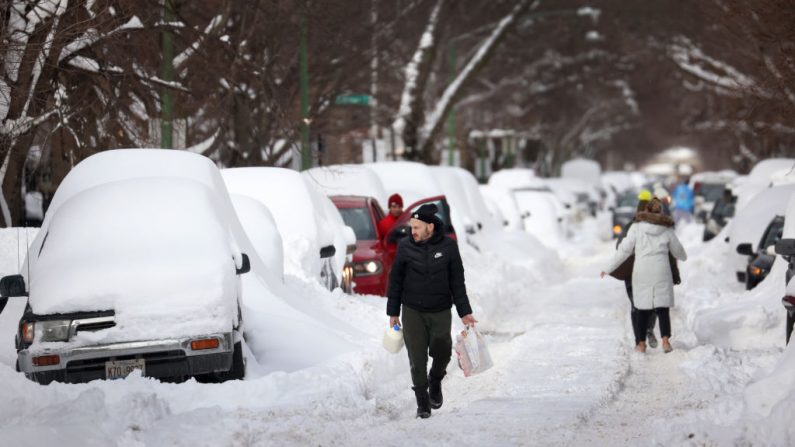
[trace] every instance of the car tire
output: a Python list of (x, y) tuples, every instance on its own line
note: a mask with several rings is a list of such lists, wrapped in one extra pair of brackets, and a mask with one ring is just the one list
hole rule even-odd
[(787, 311), (786, 326), (785, 325), (786, 337), (786, 344), (789, 344), (793, 329), (793, 325), (795, 322), (795, 317)]
[(245, 358), (243, 354), (242, 342), (237, 342), (234, 346), (232, 368), (222, 376), (222, 381), (231, 380), (243, 380), (245, 376), (246, 365)]

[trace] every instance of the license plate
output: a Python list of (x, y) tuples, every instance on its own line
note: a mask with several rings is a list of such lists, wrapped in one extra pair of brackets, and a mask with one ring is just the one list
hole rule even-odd
[(110, 380), (124, 378), (134, 370), (139, 369), (144, 376), (145, 372), (145, 363), (144, 359), (134, 359), (132, 360), (111, 361), (105, 362), (106, 375), (106, 379)]

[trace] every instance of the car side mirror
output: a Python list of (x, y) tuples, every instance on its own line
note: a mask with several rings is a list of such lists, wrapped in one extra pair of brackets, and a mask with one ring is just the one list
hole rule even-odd
[(27, 296), (25, 280), (23, 276), (19, 274), (2, 277), (4, 278), (0, 279), (0, 298)]
[(242, 260), (241, 267), (237, 268), (236, 269), (236, 274), (239, 275), (247, 273), (251, 270), (250, 260), (247, 254), (243, 253), (241, 255)]
[(322, 247), (320, 250), (320, 258), (324, 258), (322, 259), (333, 257), (336, 253), (336, 249), (334, 245), (327, 245), (329, 246)]
[(787, 256), (791, 256), (795, 255), (795, 239), (782, 239), (777, 241), (775, 245), (775, 251), (778, 255)]
[(749, 243), (744, 243), (738, 245), (736, 250), (738, 254), (749, 256), (750, 256), (754, 255), (752, 245)]
[(406, 225), (397, 227), (390, 232), (387, 239), (391, 243), (397, 243), (401, 239), (402, 239), (410, 234), (410, 227)]

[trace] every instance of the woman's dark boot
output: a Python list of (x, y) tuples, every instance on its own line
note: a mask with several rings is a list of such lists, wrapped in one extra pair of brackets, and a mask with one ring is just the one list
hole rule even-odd
[(441, 383), (444, 376), (440, 377), (435, 377), (429, 374), (428, 378), (429, 382), (429, 393), (430, 405), (433, 410), (441, 408), (443, 401), (442, 387)]
[(427, 388), (423, 388), (413, 387), (412, 389), (414, 390), (417, 403), (417, 417), (422, 418), (429, 418), (431, 415), (431, 409), (429, 396)]

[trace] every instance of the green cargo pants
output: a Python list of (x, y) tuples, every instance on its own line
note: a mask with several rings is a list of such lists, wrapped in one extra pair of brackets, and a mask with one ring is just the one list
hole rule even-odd
[(451, 310), (431, 313), (420, 312), (402, 305), (402, 315), (403, 335), (410, 363), (413, 386), (419, 388), (427, 388), (429, 384), (427, 364), (429, 353), (433, 360), (430, 374), (435, 377), (443, 378), (452, 355), (451, 320)]

